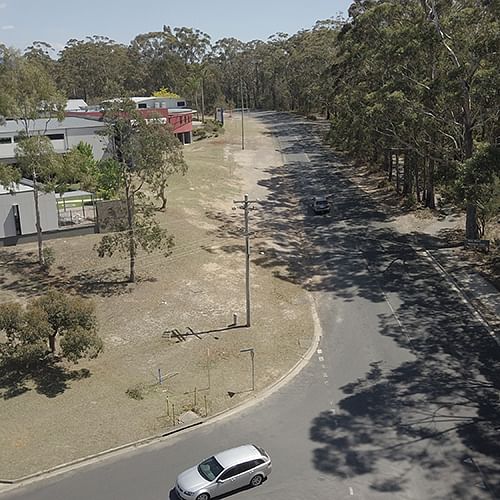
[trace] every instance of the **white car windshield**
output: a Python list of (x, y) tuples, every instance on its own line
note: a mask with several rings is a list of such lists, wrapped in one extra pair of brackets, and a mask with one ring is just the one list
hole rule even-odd
[(224, 468), (216, 461), (215, 457), (211, 457), (198, 465), (198, 471), (201, 476), (208, 481), (213, 481), (221, 472)]

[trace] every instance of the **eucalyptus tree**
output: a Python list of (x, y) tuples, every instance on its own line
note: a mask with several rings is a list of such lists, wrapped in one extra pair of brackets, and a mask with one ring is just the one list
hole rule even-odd
[(56, 59), (56, 51), (51, 44), (43, 41), (33, 41), (31, 45), (26, 48), (24, 52), (24, 57), (29, 61), (35, 61), (44, 66), (46, 70), (50, 73), (55, 80), (57, 80), (58, 68), (58, 63)]
[(10, 60), (7, 68), (0, 75), (0, 86), (8, 91), (3, 96), (3, 113), (20, 124), (22, 128), (16, 148), (17, 167), (13, 170), (7, 171), (3, 169), (4, 178), (0, 180), (1, 184), (8, 185), (19, 178), (21, 174), (30, 177), (33, 183), (33, 191), (35, 211), (35, 221), (37, 236), (39, 265), (44, 266), (41, 219), (39, 207), (39, 191), (52, 190), (61, 172), (59, 157), (55, 152), (50, 141), (34, 124), (42, 120), (47, 125), (53, 119), (61, 120), (64, 115), (65, 98), (57, 89), (54, 82), (40, 62), (13, 55)]
[(140, 79), (141, 87), (149, 94), (160, 88), (165, 87), (177, 92), (187, 75), (185, 65), (181, 57), (176, 53), (174, 49), (176, 43), (175, 36), (164, 27), (164, 31), (149, 32), (137, 35), (130, 44), (129, 49), (130, 57), (136, 67), (140, 69), (142, 76)]
[(283, 110), (290, 109), (290, 105), (291, 101), (288, 70), (289, 62), (288, 33), (279, 32), (270, 36), (267, 41), (266, 45), (262, 47), (263, 51), (262, 65), (265, 76), (265, 84), (263, 88), (263, 105), (268, 108), (278, 110)]
[(289, 70), (290, 92), (292, 100), (290, 108), (306, 113), (328, 109), (330, 96), (329, 88), (327, 84), (329, 78), (325, 78), (325, 73), (335, 60), (336, 52), (336, 40), (338, 31), (342, 23), (342, 20), (328, 19), (322, 21), (318, 21), (312, 29), (300, 31), (290, 37), (287, 44), (289, 48)]
[(6, 341), (0, 344), (0, 361), (6, 363), (16, 363), (23, 371), (28, 366), (37, 364), (44, 361), (49, 362), (54, 361), (54, 355), (61, 359), (66, 359), (72, 362), (76, 362), (83, 358), (95, 358), (102, 351), (103, 343), (97, 333), (97, 323), (94, 304), (90, 301), (53, 290), (50, 290), (39, 298), (32, 299), (25, 308), (20, 303), (5, 303), (0, 305), (0, 331), (5, 335)]
[(81, 98), (88, 102), (97, 102), (102, 99), (114, 97), (125, 94), (128, 89), (129, 76), (135, 69), (130, 59), (128, 48), (107, 37), (95, 35), (81, 40), (73, 39), (69, 40), (61, 52), (58, 60), (59, 74), (59, 84), (64, 90), (68, 96), (75, 98)]
[[(499, 140), (495, 134), (498, 130), (500, 99), (498, 92), (500, 81), (498, 70), (500, 43), (500, 24), (496, 10), (486, 2), (478, 2), (474, 0), (459, 0), (451, 4), (428, 0), (424, 0), (421, 4), (429, 22), (433, 27), (440, 42), (440, 61), (448, 77), (449, 84), (445, 90), (448, 113), (444, 116), (455, 126), (454, 140), (458, 161), (465, 162), (474, 156), (476, 139), (486, 139), (495, 143)], [(471, 201), (467, 205), (466, 238), (478, 238), (480, 231), (478, 218), (477, 205)]]
[(151, 117), (147, 119), (135, 109), (134, 103), (128, 99), (114, 102), (105, 110), (104, 119), (106, 126), (103, 133), (109, 140), (111, 158), (118, 174), (118, 188), (126, 209), (126, 221), (116, 221), (119, 231), (104, 235), (96, 247), (99, 257), (110, 256), (117, 252), (126, 254), (129, 259), (129, 282), (136, 282), (135, 266), (138, 250), (141, 249), (147, 253), (163, 249), (168, 250), (173, 244), (173, 238), (159, 225), (154, 216), (153, 206), (147, 196), (148, 182), (158, 179), (161, 171), (168, 176), (172, 172), (164, 166), (172, 152), (171, 131), (158, 119)]
[[(456, 176), (459, 163), (470, 157), (475, 140), (495, 140), (495, 126), (498, 122), (498, 73), (495, 69), (499, 30), (498, 23), (484, 5), (466, 0), (449, 5), (444, 3), (428, 2), (353, 2), (350, 11), (350, 20), (342, 29), (338, 39), (338, 55), (330, 74), (334, 82), (333, 90), (335, 105), (331, 134), (351, 152), (377, 159), (382, 149), (403, 148), (417, 161), (412, 163), (413, 176), (423, 178), (423, 201), (426, 206), (434, 208), (434, 180), (449, 184)], [(469, 213), (467, 231), (468, 237), (476, 237), (477, 231), (469, 226), (475, 217)], [(419, 198), (419, 180), (413, 184)]]
[(222, 38), (214, 43), (211, 51), (210, 58), (217, 69), (219, 75), (221, 90), (227, 102), (234, 107), (239, 101), (241, 73), (242, 68), (241, 61), (241, 54), (246, 44), (235, 38)]

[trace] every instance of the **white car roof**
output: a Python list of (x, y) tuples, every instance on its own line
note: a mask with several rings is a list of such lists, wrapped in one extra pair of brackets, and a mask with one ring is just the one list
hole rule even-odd
[(225, 468), (233, 466), (244, 462), (262, 457), (261, 453), (252, 445), (244, 445), (223, 451), (218, 453), (214, 455), (215, 459)]

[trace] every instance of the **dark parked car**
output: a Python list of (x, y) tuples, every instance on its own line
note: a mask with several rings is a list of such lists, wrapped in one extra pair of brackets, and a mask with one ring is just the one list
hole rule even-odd
[(318, 215), (321, 214), (326, 214), (330, 212), (330, 206), (329, 202), (327, 198), (323, 196), (316, 196), (312, 198), (312, 202), (311, 204), (313, 212)]

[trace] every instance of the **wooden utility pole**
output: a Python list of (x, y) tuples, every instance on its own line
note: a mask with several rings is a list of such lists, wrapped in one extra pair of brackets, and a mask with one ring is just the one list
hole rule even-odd
[(244, 210), (244, 225), (245, 247), (245, 277), (246, 299), (246, 327), (251, 327), (250, 289), (250, 244), (249, 239), (250, 235), (249, 230), (249, 215), (250, 205), (257, 202), (257, 200), (248, 200), (248, 194), (244, 194), (244, 200), (234, 200), (233, 203), (238, 204), (242, 204), (241, 208)]
[(243, 83), (241, 78), (240, 77), (240, 82), (241, 102), (241, 147), (243, 151), (245, 148), (244, 124), (244, 109), (243, 88)]

